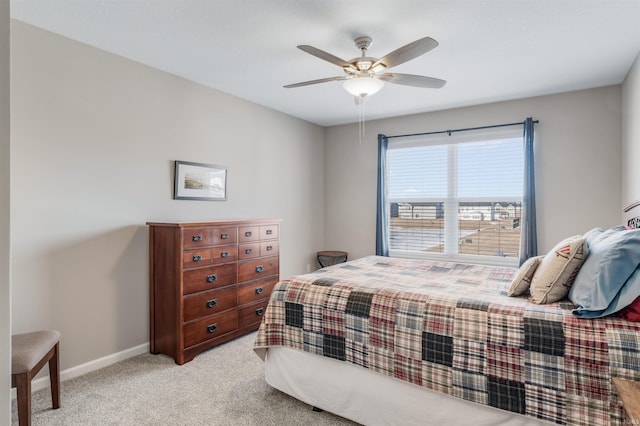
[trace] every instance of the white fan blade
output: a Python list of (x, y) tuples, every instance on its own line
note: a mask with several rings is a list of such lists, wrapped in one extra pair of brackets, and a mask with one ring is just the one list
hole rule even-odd
[(370, 68), (374, 68), (380, 64), (384, 64), (388, 68), (396, 66), (419, 56), (433, 49), (438, 46), (438, 42), (428, 36), (415, 41), (397, 49), (388, 54), (373, 64)]
[(344, 68), (345, 67), (354, 67), (350, 63), (336, 56), (312, 46), (306, 45), (299, 45), (296, 47), (312, 55), (329, 62)]
[(391, 83), (424, 88), (441, 88), (446, 84), (446, 80), (443, 80), (431, 77), (410, 74), (394, 73), (385, 73), (379, 77), (380, 79)]
[(283, 86), (285, 88), (292, 88), (310, 85), (316, 84), (333, 81), (345, 80), (348, 76), (338, 76), (334, 77), (331, 77), (320, 79), (296, 83)]

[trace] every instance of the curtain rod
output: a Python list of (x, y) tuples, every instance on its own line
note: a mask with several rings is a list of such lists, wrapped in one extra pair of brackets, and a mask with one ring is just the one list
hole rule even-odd
[[(476, 130), (486, 129), (491, 128), (503, 127), (519, 125), (523, 125), (525, 122), (514, 122), (516, 123), (511, 123), (492, 125), (476, 127), (458, 129), (438, 131), (419, 133), (398, 135), (390, 136), (386, 136), (388, 139), (405, 137), (418, 136), (430, 135), (437, 134), (442, 134), (447, 133), (450, 137), (452, 133), (457, 132)], [(534, 120), (533, 123), (535, 124), (539, 123), (539, 120)]]

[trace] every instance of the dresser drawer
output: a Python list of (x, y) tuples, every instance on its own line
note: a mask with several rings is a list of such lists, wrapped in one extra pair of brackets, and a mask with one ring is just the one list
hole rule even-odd
[(183, 256), (183, 266), (185, 269), (198, 267), (210, 265), (212, 264), (212, 252), (210, 248), (203, 248), (194, 250), (184, 251)]
[(237, 294), (238, 292), (238, 305), (243, 305), (259, 301), (261, 299), (268, 299), (274, 286), (278, 281), (278, 277), (274, 277), (261, 280), (255, 281), (238, 286)]
[(237, 291), (235, 287), (229, 287), (221, 289), (202, 292), (190, 295), (184, 297), (184, 321), (186, 322), (227, 310), (236, 307)]
[(250, 325), (258, 323), (261, 321), (266, 309), (268, 303), (268, 299), (263, 301), (240, 309), (238, 309), (238, 328), (240, 329)]
[(187, 228), (183, 230), (183, 245), (185, 249), (201, 247), (207, 246), (211, 245), (212, 241), (211, 236), (211, 228), (201, 227), (203, 228)]
[(227, 227), (223, 228), (211, 228), (211, 241), (213, 245), (234, 244), (237, 242), (237, 228), (233, 227)]
[(208, 290), (225, 286), (235, 284), (237, 280), (237, 267), (235, 263), (216, 266), (205, 268), (191, 270), (183, 272), (183, 294), (188, 294), (205, 290)]
[(262, 242), (260, 244), (260, 255), (261, 257), (268, 256), (273, 256), (279, 254), (279, 242), (276, 240), (272, 241), (268, 241)]
[(243, 244), (239, 245), (239, 249), (238, 258), (241, 260), (255, 258), (261, 256), (261, 244), (256, 242), (257, 243), (253, 243)]
[(243, 282), (258, 279), (272, 275), (277, 275), (279, 271), (279, 259), (278, 255), (273, 257), (261, 258), (253, 260), (240, 262), (238, 266), (238, 281)]
[(211, 249), (212, 255), (212, 263), (215, 264), (234, 262), (238, 259), (238, 251), (237, 246), (233, 245), (231, 246), (226, 246), (214, 247)]
[(238, 230), (239, 237), (238, 238), (239, 243), (252, 242), (260, 240), (260, 226), (248, 226), (246, 227), (240, 227)]
[(199, 320), (184, 324), (183, 328), (184, 334), (184, 347), (188, 347), (220, 336), (229, 332), (235, 331), (238, 324), (238, 312), (233, 310), (219, 314), (210, 316)]
[(260, 239), (262, 240), (273, 239), (278, 239), (279, 237), (279, 226), (276, 224), (272, 225), (270, 225), (260, 226)]

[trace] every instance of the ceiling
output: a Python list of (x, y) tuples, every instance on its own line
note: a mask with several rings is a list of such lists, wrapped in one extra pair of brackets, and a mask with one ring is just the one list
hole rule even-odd
[(379, 58), (399, 47), (426, 36), (436, 39), (441, 45), (424, 55), (393, 68), (395, 72), (425, 75), (448, 80), (442, 89), (425, 89), (389, 84), (367, 101), (365, 113), (368, 120), (547, 94), (621, 83), (640, 50), (640, 0), (317, 0), (10, 0), (11, 14), (13, 18), (259, 104), (323, 126), (357, 122), (360, 111), (339, 81), (285, 90), (284, 84), (342, 75), (341, 68), (297, 49), (295, 45), (308, 44), (347, 60), (360, 55), (352, 40), (357, 36), (368, 35), (374, 39), (367, 55)]

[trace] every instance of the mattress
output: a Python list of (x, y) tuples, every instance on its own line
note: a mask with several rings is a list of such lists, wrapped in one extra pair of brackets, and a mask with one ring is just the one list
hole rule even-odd
[(267, 352), (265, 362), (265, 380), (273, 387), (311, 406), (326, 410), (364, 425), (375, 426), (391, 425), (414, 426), (539, 426), (549, 424), (532, 418), (455, 398), (386, 376), (373, 373), (368, 370), (330, 358), (322, 357), (285, 347), (271, 347)]

